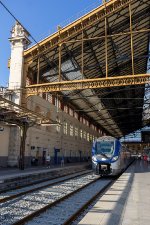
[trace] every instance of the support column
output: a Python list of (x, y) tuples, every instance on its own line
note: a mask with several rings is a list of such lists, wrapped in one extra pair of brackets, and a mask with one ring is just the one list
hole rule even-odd
[[(11, 36), (9, 40), (11, 44), (11, 50), (10, 69), (9, 82), (8, 89), (13, 91), (12, 97), (12, 101), (17, 104), (21, 105), (22, 101), (22, 88), (25, 86), (26, 82), (26, 78), (23, 74), (27, 74), (27, 65), (24, 65), (24, 61), (23, 52), (28, 46), (30, 42), (28, 38), (29, 35), (27, 31), (17, 22), (16, 23), (13, 27), (11, 32)], [(17, 127), (11, 127), (10, 132), (9, 146), (8, 155), (8, 166), (18, 166), (18, 161), (20, 146), (20, 132), (19, 127), (15, 126)]]
[(9, 141), (8, 153), (8, 157), (7, 166), (10, 167), (18, 167), (18, 160), (20, 145), (20, 130), (18, 126), (10, 126), (10, 131), (9, 138), (8, 142)]
[(27, 133), (28, 128), (29, 128), (27, 124), (26, 123), (20, 127), (21, 131), (20, 134), (21, 132), (21, 139), (20, 148), (19, 163), (19, 169), (24, 170), (25, 158), (25, 145)]

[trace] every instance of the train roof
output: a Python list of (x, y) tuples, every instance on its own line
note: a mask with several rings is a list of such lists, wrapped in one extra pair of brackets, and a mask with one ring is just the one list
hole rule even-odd
[(101, 136), (103, 137), (99, 137), (96, 141), (110, 141), (108, 140), (113, 141), (111, 140), (115, 141), (113, 140), (119, 140), (111, 136)]

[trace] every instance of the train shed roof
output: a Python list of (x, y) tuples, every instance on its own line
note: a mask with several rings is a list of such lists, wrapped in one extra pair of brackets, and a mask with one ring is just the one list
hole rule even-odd
[[(68, 81), (90, 79), (110, 77), (114, 77), (134, 75), (147, 74), (147, 64), (149, 56), (150, 15), (150, 0), (110, 0), (105, 4), (101, 5), (95, 9), (67, 26), (63, 28), (59, 27), (58, 31), (35, 45), (24, 51), (24, 57), (25, 61), (28, 65), (28, 77), (32, 80), (32, 84), (36, 83), (36, 78), (39, 66), (40, 83), (55, 82), (59, 81), (61, 73), (61, 80)], [(66, 100), (72, 103), (75, 107), (77, 111), (86, 115), (114, 136), (120, 137), (139, 129), (143, 126), (143, 109), (145, 90), (145, 85), (129, 85), (120, 87), (103, 88), (80, 90), (67, 90), (59, 92), (58, 95), (63, 96), (64, 101)], [(61, 67), (59, 67), (61, 62)]]

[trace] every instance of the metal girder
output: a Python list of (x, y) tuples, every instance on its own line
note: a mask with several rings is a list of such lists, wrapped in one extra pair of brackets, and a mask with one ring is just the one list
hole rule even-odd
[[(111, 117), (118, 126), (120, 130), (124, 133), (130, 132), (130, 127), (127, 129), (120, 125), (122, 121), (134, 120), (134, 116), (137, 110), (134, 106), (140, 107), (141, 110), (143, 106), (144, 90), (145, 86), (150, 80), (150, 74), (146, 74), (147, 68), (147, 62), (149, 47), (149, 41), (150, 25), (149, 21), (150, 15), (150, 5), (149, 0), (111, 0), (106, 2), (102, 5), (75, 21), (65, 27), (61, 27), (58, 31), (40, 42), (38, 46), (36, 45), (24, 51), (24, 61), (33, 72), (27, 71), (26, 76), (30, 78), (30, 85), (23, 88), (23, 101), (26, 101), (25, 98), (31, 95), (38, 95), (42, 93), (61, 92), (64, 96), (68, 91), (70, 95), (82, 93), (78, 97), (83, 98), (83, 102), (88, 105), (93, 104), (90, 108), (94, 109), (95, 105), (95, 101), (88, 99), (82, 94), (83, 90), (90, 89), (99, 97), (105, 108), (107, 108)], [(130, 108), (122, 117), (116, 117), (121, 113), (119, 108), (127, 107), (129, 104)], [(135, 122), (135, 128), (141, 124), (142, 110), (138, 114), (141, 115)], [(110, 92), (111, 100), (100, 98), (109, 94)], [(44, 58), (43, 54), (51, 61), (51, 67)], [(40, 74), (41, 80), (37, 79), (37, 84), (33, 77), (37, 75), (38, 79)], [(95, 121), (96, 112), (90, 115)], [(79, 100), (75, 102), (84, 110)], [(120, 97), (119, 101), (114, 100), (116, 97)], [(138, 96), (141, 100), (133, 100)], [(131, 99), (129, 102), (123, 98)], [(96, 114), (101, 117), (100, 113)], [(116, 110), (108, 110), (113, 108)], [(75, 65), (72, 65), (75, 60)], [(76, 68), (76, 63), (78, 68)]]
[(11, 124), (15, 124), (19, 126), (21, 126), (25, 123), (26, 123), (30, 126), (32, 126), (35, 124), (40, 124), (38, 125), (45, 124), (57, 124), (57, 122), (50, 119), (38, 113), (32, 111), (19, 105), (15, 104), (15, 103), (4, 98), (0, 96), (0, 121), (3, 122)]
[(0, 123), (9, 124), (7, 125), (12, 125), (12, 124), (17, 126), (20, 127), (20, 132), (21, 142), (20, 146), (19, 163), (19, 169), (24, 170), (24, 166), (25, 148), (25, 143), (27, 135), (27, 132), (28, 128), (33, 126), (36, 125), (49, 124), (47, 125), (54, 124), (59, 124), (59, 123), (39, 114), (32, 111), (28, 109), (14, 103), (0, 96)]
[(90, 26), (103, 19), (107, 16), (112, 14), (125, 7), (130, 4), (133, 0), (112, 0), (102, 5), (98, 8), (97, 8), (80, 19), (69, 25), (56, 33), (51, 37), (49, 37), (40, 42), (38, 50), (37, 49), (37, 45), (23, 52), (25, 57), (33, 55), (32, 56), (32, 57), (38, 54), (47, 50), (47, 46), (51, 47), (55, 46), (59, 43), (64, 41), (75, 34), (79, 33), (81, 31), (89, 26)]
[(68, 81), (56, 82), (39, 84), (31, 85), (25, 87), (25, 92), (27, 95), (28, 96), (32, 95), (36, 95), (39, 93), (54, 92), (70, 90), (77, 90), (82, 89), (80, 90), (87, 89), (94, 89), (101, 88), (116, 87), (134, 85), (139, 85), (148, 84), (150, 81), (150, 74), (141, 74), (139, 75), (134, 75), (113, 77), (103, 78), (90, 79), (78, 80)]

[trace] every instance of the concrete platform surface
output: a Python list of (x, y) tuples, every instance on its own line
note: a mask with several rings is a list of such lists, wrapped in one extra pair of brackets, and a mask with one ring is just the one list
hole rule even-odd
[(128, 169), (111, 187), (101, 198), (99, 198), (97, 202), (84, 217), (78, 224), (83, 225), (150, 225), (150, 164), (142, 160), (138, 160), (131, 165)]
[(68, 168), (68, 169), (71, 168), (79, 166), (87, 166), (90, 164), (86, 162), (82, 162), (80, 163), (69, 163), (64, 165), (64, 167), (62, 167), (59, 165), (54, 166), (53, 164), (50, 168), (49, 168), (45, 166), (36, 166), (27, 168), (23, 170), (19, 170), (18, 168), (0, 168), (0, 183), (5, 180), (9, 179), (13, 179), (14, 178), (32, 175), (34, 174), (47, 173), (51, 171), (62, 170)]

